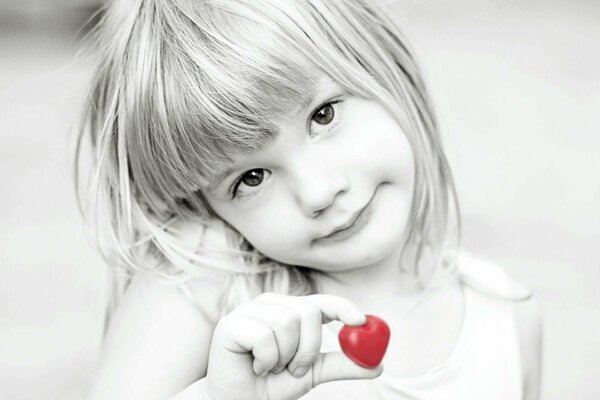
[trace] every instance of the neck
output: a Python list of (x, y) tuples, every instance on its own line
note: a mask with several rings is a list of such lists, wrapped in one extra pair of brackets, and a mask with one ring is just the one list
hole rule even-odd
[(400, 249), (385, 259), (373, 264), (345, 271), (321, 273), (316, 276), (316, 280), (321, 287), (323, 293), (331, 294), (345, 298), (353, 302), (365, 313), (377, 312), (394, 300), (395, 308), (399, 308), (399, 302), (404, 303), (408, 309), (413, 306), (416, 298), (422, 293), (422, 287), (415, 276), (402, 270), (400, 266)]

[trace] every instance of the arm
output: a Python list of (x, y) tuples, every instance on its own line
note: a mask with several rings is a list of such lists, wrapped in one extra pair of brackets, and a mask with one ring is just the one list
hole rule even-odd
[[(112, 319), (103, 346), (91, 393), (90, 399), (166, 399), (180, 392), (194, 382), (206, 375), (209, 350), (215, 323), (198, 311), (183, 295), (177, 287), (155, 282), (148, 278), (138, 276), (134, 277)], [(207, 307), (216, 306), (216, 299), (221, 286), (214, 282), (207, 282), (202, 297), (207, 300)], [(212, 310), (207, 310), (208, 315), (215, 314)]]
[(517, 302), (515, 306), (515, 312), (520, 342), (523, 376), (523, 400), (537, 400), (540, 398), (541, 374), (542, 352), (542, 320), (540, 306), (536, 298), (533, 297), (525, 301)]

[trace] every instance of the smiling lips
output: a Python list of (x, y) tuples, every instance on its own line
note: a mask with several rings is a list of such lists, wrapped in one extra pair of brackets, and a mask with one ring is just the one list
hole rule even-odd
[(366, 207), (367, 206), (365, 206), (355, 213), (351, 219), (348, 223), (340, 227), (335, 229), (331, 234), (326, 237), (328, 237), (334, 234), (335, 233), (342, 231), (352, 226)]
[(374, 195), (365, 206), (353, 216), (351, 220), (346, 224), (340, 227), (335, 230), (330, 234), (326, 236), (321, 238), (320, 240), (341, 240), (346, 238), (354, 234), (364, 226), (368, 220), (371, 214), (371, 206)]

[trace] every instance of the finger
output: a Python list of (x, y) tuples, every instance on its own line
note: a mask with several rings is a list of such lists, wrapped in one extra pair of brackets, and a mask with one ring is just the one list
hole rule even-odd
[(328, 382), (340, 380), (361, 379), (372, 379), (378, 377), (383, 371), (383, 364), (373, 368), (364, 368), (356, 364), (349, 359), (341, 352), (332, 352), (328, 353), (320, 353), (312, 367), (312, 370), (304, 376), (312, 379), (311, 384), (313, 388), (320, 384)]
[[(268, 302), (276, 301), (281, 304), (285, 304), (296, 311), (300, 319), (299, 340), (295, 353), (287, 365), (287, 368), (295, 377), (302, 377), (314, 362), (320, 351), (322, 336), (322, 314), (320, 309), (316, 306), (306, 301), (303, 297), (287, 296), (266, 296), (261, 300)], [(273, 372), (280, 372), (277, 369)]]
[(279, 352), (275, 338), (272, 329), (262, 322), (253, 318), (244, 316), (229, 318), (220, 328), (223, 333), (221, 340), (222, 346), (227, 350), (234, 353), (244, 353), (251, 352), (254, 358), (253, 365), (254, 372), (259, 375), (271, 369), (277, 362), (279, 358)]
[(300, 342), (298, 346), (298, 351), (288, 366), (288, 370), (296, 377), (302, 377), (314, 362), (320, 351), (322, 330), (321, 324), (336, 320), (340, 320), (348, 325), (363, 325), (366, 321), (366, 317), (351, 301), (338, 296), (321, 294), (308, 296), (288, 296), (275, 293), (265, 293), (259, 296), (263, 301), (283, 303), (297, 308), (301, 315)]
[(358, 308), (355, 304), (348, 300), (339, 296), (322, 294), (317, 294), (315, 295), (305, 296), (304, 299), (312, 304), (317, 306), (321, 311), (322, 315), (322, 323), (327, 323), (333, 320), (338, 320), (347, 325), (363, 325), (366, 321), (366, 316)]
[(281, 372), (295, 355), (298, 348), (300, 338), (301, 318), (298, 312), (292, 307), (280, 304), (275, 304), (264, 302), (257, 300), (248, 308), (247, 312), (255, 318), (263, 322), (271, 328), (275, 337), (279, 352), (279, 358), (275, 366), (273, 367), (272, 372), (277, 373)]
[(300, 338), (297, 351), (293, 358), (288, 365), (288, 369), (295, 377), (302, 377), (315, 361), (320, 351), (322, 339), (322, 318), (320, 310), (314, 305), (305, 302), (298, 306), (301, 317)]
[(375, 378), (383, 373), (383, 366), (379, 365), (377, 368), (369, 369), (363, 368), (355, 364), (350, 360), (341, 352), (334, 352), (332, 353), (320, 353), (315, 363), (303, 377), (299, 378), (293, 377), (288, 371), (284, 371), (280, 374), (273, 374), (268, 376), (267, 383), (267, 393), (275, 395), (271, 398), (276, 397), (280, 399), (297, 399), (307, 393), (319, 384), (338, 380), (365, 379), (370, 379)]

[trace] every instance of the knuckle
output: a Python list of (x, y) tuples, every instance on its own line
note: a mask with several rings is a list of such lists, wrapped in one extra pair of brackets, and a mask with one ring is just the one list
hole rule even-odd
[(300, 315), (296, 310), (291, 310), (286, 313), (279, 316), (277, 320), (280, 327), (287, 331), (295, 331), (299, 329), (300, 325)]
[(305, 300), (300, 303), (300, 310), (304, 313), (306, 314), (311, 313), (320, 313), (321, 312), (319, 307), (311, 302)]
[(355, 307), (354, 303), (346, 298), (340, 296), (328, 294), (322, 294), (322, 299), (329, 303), (335, 304), (335, 305), (343, 307)]
[(261, 301), (271, 301), (275, 299), (279, 296), (277, 293), (271, 292), (264, 292), (257, 296), (255, 299)]
[(294, 372), (294, 370), (302, 368), (307, 369), (312, 367), (318, 358), (319, 352), (298, 352), (290, 362), (289, 365), (290, 372)]
[(340, 297), (336, 297), (335, 300), (338, 303), (340, 307), (349, 308), (356, 308), (355, 304), (351, 301), (345, 298)]
[(228, 314), (223, 318), (231, 317), (235, 318), (235, 317), (248, 314), (248, 310), (249, 310), (251, 306), (251, 302), (246, 302), (239, 305), (235, 308)]
[(213, 331), (212, 338), (212, 343), (218, 343), (222, 344), (229, 341), (233, 339), (237, 336), (239, 332), (244, 331), (243, 326), (240, 325), (244, 323), (240, 319), (233, 317), (229, 316), (225, 316), (218, 321)]
[(302, 317), (308, 321), (315, 323), (321, 324), (321, 310), (316, 306), (311, 304), (307, 304), (303, 309), (302, 312)]
[(308, 352), (303, 352), (297, 353), (295, 359), (294, 363), (298, 365), (299, 366), (306, 366), (308, 367), (314, 364), (316, 360), (319, 353), (320, 352), (314, 352), (306, 351)]
[(274, 340), (273, 336), (272, 331), (266, 330), (266, 329), (259, 332), (256, 337), (257, 345), (265, 346), (269, 346), (273, 344)]
[(215, 334), (223, 332), (229, 330), (231, 325), (232, 325), (232, 318), (230, 314), (228, 314), (220, 319), (217, 323), (214, 330)]
[(277, 363), (279, 359), (278, 355), (276, 351), (270, 351), (272, 352), (265, 353), (263, 357), (263, 361), (267, 364), (268, 364), (270, 368), (269, 369), (274, 367)]

